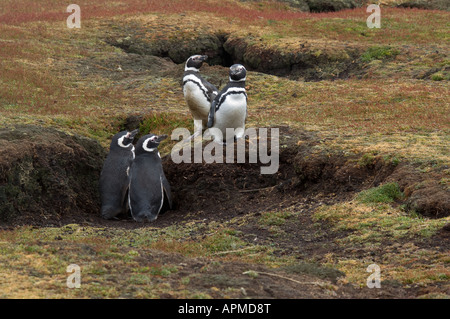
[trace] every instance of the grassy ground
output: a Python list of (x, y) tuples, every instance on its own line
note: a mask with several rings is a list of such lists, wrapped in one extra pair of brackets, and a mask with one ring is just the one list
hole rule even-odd
[[(344, 79), (305, 82), (254, 71), (248, 73), (249, 127), (285, 126), (317, 134), (321, 142), (318, 148), (384, 156), (396, 162), (412, 162), (424, 173), (439, 168), (444, 172), (440, 184), (448, 190), (449, 159), (449, 13), (442, 11), (413, 10), (382, 7), (382, 29), (367, 29), (365, 22), (368, 15), (364, 8), (317, 14), (299, 12), (282, 3), (223, 1), (116, 1), (78, 2), (82, 10), (82, 29), (67, 29), (65, 4), (56, 0), (38, 1), (21, 0), (0, 3), (0, 125), (22, 123), (50, 126), (96, 139), (105, 147), (130, 115), (143, 116), (141, 130), (169, 134), (175, 127), (192, 127), (180, 85), (183, 66), (158, 59), (136, 57), (108, 43), (107, 39), (125, 39), (129, 36), (148, 44), (196, 39), (192, 34), (219, 33), (250, 39), (254, 50), (270, 50), (288, 55), (306, 44), (319, 57), (338, 58), (354, 49), (361, 52), (358, 71)], [(449, 218), (429, 219), (407, 211), (391, 194), (374, 201), (381, 189), (374, 189), (371, 194), (361, 193), (353, 198), (323, 203), (308, 210), (308, 228), (301, 223), (305, 211), (295, 204), (261, 213), (250, 212), (227, 221), (191, 218), (165, 226), (104, 227), (92, 222), (55, 227), (22, 226), (0, 231), (0, 296), (6, 298), (109, 298), (122, 297), (141, 298), (294, 297), (378, 297), (366, 288), (367, 266), (374, 262), (381, 266), (383, 286), (388, 297), (449, 298), (448, 236), (441, 240), (442, 227), (450, 222)], [(73, 263), (82, 266), (82, 289), (66, 289), (67, 266)], [(306, 245), (317, 240), (322, 245), (319, 253), (307, 252), (302, 255), (300, 264), (294, 248), (297, 242)], [(201, 72), (215, 81), (226, 76), (226, 67), (205, 65)], [(271, 296), (255, 287), (281, 280), (286, 282), (285, 292), (276, 289)], [(299, 282), (309, 282), (309, 296), (298, 293)], [(261, 233), (258, 241), (250, 239), (249, 226)], [(290, 236), (292, 227), (304, 231), (299, 239)], [(169, 140), (162, 148), (164, 154), (170, 152)], [(131, 26), (137, 32), (130, 35), (124, 26)]]

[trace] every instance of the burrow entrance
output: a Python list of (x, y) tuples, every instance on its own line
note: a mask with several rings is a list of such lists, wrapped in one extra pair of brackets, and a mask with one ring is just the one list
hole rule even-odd
[[(279, 158), (278, 171), (273, 174), (261, 175), (261, 167), (269, 166), (258, 159), (258, 163), (225, 163), (175, 163), (169, 155), (163, 157), (163, 167), (171, 185), (176, 205), (174, 210), (166, 213), (155, 222), (154, 226), (163, 226), (189, 219), (193, 216), (221, 221), (245, 214), (269, 211), (291, 206), (308, 198), (312, 199), (318, 194), (325, 195), (325, 204), (352, 199), (357, 192), (389, 182), (396, 182), (406, 196), (399, 203), (416, 212), (430, 218), (440, 218), (450, 215), (450, 192), (438, 182), (444, 177), (441, 171), (422, 173), (407, 163), (397, 163), (377, 155), (367, 158), (362, 154), (347, 155), (342, 152), (314, 147), (320, 145), (320, 140), (314, 133), (298, 131), (280, 127), (280, 146), (278, 154), (268, 154)], [(23, 126), (9, 133), (0, 134), (2, 149), (0, 164), (0, 183), (1, 225), (29, 224), (41, 226), (62, 225), (69, 223), (85, 223), (123, 227), (141, 227), (138, 223), (121, 223), (105, 221), (100, 217), (99, 208), (98, 179), (105, 153), (97, 143), (45, 128), (45, 137), (42, 129)], [(29, 133), (37, 131), (45, 138), (28, 142)], [(249, 151), (247, 142), (246, 159)], [(54, 148), (59, 144), (59, 152)], [(122, 216), (125, 221), (128, 216)]]

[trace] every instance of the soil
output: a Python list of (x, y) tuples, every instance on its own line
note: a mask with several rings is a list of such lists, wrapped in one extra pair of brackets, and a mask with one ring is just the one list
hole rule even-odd
[(93, 140), (79, 136), (66, 134), (55, 129), (36, 126), (22, 125), (7, 127), (0, 129), (0, 226), (2, 222), (8, 224), (10, 220), (15, 223), (42, 224), (57, 222), (66, 216), (76, 216), (79, 211), (94, 215), (98, 210), (98, 181), (100, 172), (106, 152), (100, 144)]
[[(249, 265), (242, 263), (224, 263), (205, 272), (191, 280), (190, 287), (242, 287), (241, 292), (234, 297), (274, 298), (412, 298), (425, 293), (423, 288), (413, 286), (406, 288), (395, 283), (385, 283), (382, 289), (362, 289), (336, 281), (340, 274), (334, 269), (331, 275), (319, 276), (327, 269), (313, 264), (302, 264), (302, 260), (324, 261), (325, 256), (330, 253), (345, 257), (368, 253), (363, 250), (344, 251), (334, 242), (347, 233), (331, 231), (325, 222), (318, 227), (311, 217), (314, 210), (321, 205), (348, 200), (361, 190), (389, 181), (397, 181), (407, 196), (405, 202), (428, 217), (437, 218), (447, 216), (450, 211), (448, 190), (439, 187), (440, 171), (422, 175), (408, 163), (396, 165), (377, 156), (363, 162), (361, 154), (348, 155), (339, 150), (334, 151), (317, 148), (321, 141), (314, 133), (292, 130), (288, 127), (280, 127), (279, 171), (275, 174), (262, 176), (260, 168), (268, 164), (256, 163), (209, 164), (203, 163), (174, 163), (169, 156), (163, 157), (163, 165), (175, 199), (175, 208), (162, 214), (153, 224), (140, 224), (130, 220), (130, 216), (120, 216), (120, 220), (107, 221), (100, 217), (97, 184), (98, 175), (106, 152), (95, 142), (48, 129), (22, 126), (14, 129), (2, 130), (0, 137), (2, 152), (0, 159), (2, 214), (1, 228), (11, 228), (21, 225), (32, 225), (36, 227), (61, 226), (74, 223), (98, 227), (133, 229), (148, 226), (162, 228), (192, 220), (225, 222), (235, 217), (249, 216), (248, 222), (240, 227), (242, 239), (254, 243), (269, 244), (276, 248), (276, 253), (296, 256), (303, 268), (270, 270), (262, 266), (253, 266), (261, 274), (254, 278), (244, 274)], [(257, 216), (265, 212), (294, 206), (301, 214), (282, 227), (289, 236), (273, 237), (269, 230), (259, 227)], [(182, 260), (183, 268), (172, 280), (180, 279), (187, 273), (195, 273), (210, 262), (206, 259), (191, 259), (172, 254), (161, 256), (165, 261)], [(450, 231), (445, 227), (428, 241), (417, 242), (417, 246), (443, 249), (443, 242), (448, 242)], [(382, 248), (371, 252), (373, 258), (382, 256), (384, 252)], [(23, 204), (31, 199), (32, 206)], [(12, 208), (7, 212), (3, 211), (5, 207)], [(324, 285), (335, 289), (324, 289)], [(223, 297), (218, 293), (212, 297)]]

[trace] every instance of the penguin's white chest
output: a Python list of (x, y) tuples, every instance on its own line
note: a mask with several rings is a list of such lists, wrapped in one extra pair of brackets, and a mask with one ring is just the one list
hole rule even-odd
[(246, 102), (246, 98), (244, 94), (229, 94), (226, 98), (220, 107), (216, 114), (217, 125), (221, 124), (224, 125), (229, 125), (225, 127), (235, 128), (243, 125), (245, 119), (247, 103)]
[(242, 93), (238, 94), (232, 94), (228, 95), (220, 106), (219, 110), (215, 113), (215, 122), (214, 127), (220, 129), (222, 132), (225, 141), (227, 138), (226, 133), (226, 129), (229, 128), (236, 130), (236, 137), (241, 137), (245, 128), (245, 121), (247, 109), (247, 102), (245, 94)]
[(199, 84), (192, 82), (194, 81), (189, 81), (184, 84), (183, 91), (186, 102), (195, 120), (196, 119), (200, 119), (204, 120), (207, 119), (210, 108), (210, 104), (204, 92), (201, 88)]

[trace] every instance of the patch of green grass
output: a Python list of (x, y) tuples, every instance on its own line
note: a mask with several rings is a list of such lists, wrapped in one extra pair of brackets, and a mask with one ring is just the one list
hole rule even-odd
[(215, 253), (233, 250), (239, 249), (247, 245), (246, 243), (239, 238), (233, 235), (231, 235), (225, 232), (219, 232), (207, 238), (202, 244), (203, 248), (205, 248), (208, 253)]
[(356, 199), (363, 203), (390, 203), (394, 201), (403, 197), (403, 194), (400, 189), (398, 183), (392, 182), (373, 188), (363, 191), (357, 195)]
[(367, 167), (373, 165), (376, 159), (376, 157), (371, 153), (365, 153), (358, 161), (358, 165), (361, 167)]
[(259, 219), (260, 223), (267, 226), (280, 226), (285, 224), (287, 219), (288, 219), (294, 215), (290, 212), (286, 211), (280, 211), (278, 212), (267, 212), (263, 213)]
[(160, 267), (151, 267), (150, 272), (151, 275), (155, 276), (159, 276), (164, 277), (168, 276), (173, 273), (176, 273), (178, 270), (178, 268), (174, 266), (162, 266)]
[(431, 75), (431, 80), (436, 81), (440, 81), (444, 80), (444, 75), (440, 72), (438, 72)]
[(421, 238), (429, 238), (448, 222), (449, 218), (435, 219), (428, 219), (418, 215), (406, 212), (400, 207), (395, 208), (388, 204), (378, 202), (376, 203), (370, 202), (366, 204), (359, 201), (320, 207), (314, 214), (313, 219), (317, 221), (327, 221), (332, 225), (332, 229), (337, 232), (349, 232), (341, 239), (336, 240), (342, 244), (355, 243), (371, 244), (382, 242), (387, 239), (414, 238), (417, 240)]
[(383, 60), (396, 57), (401, 52), (397, 49), (393, 48), (389, 46), (375, 46), (368, 48), (361, 56), (361, 60), (364, 62), (370, 62), (374, 60)]
[(395, 167), (399, 165), (401, 161), (402, 160), (398, 157), (394, 155), (385, 155), (387, 156), (383, 156), (383, 160), (387, 163), (389, 163)]
[(193, 129), (193, 124), (192, 119), (189, 115), (183, 116), (179, 114), (167, 113), (152, 113), (145, 117), (139, 127), (141, 133), (144, 134), (152, 133), (157, 134), (166, 133), (164, 134), (169, 134), (176, 128), (182, 128)]

